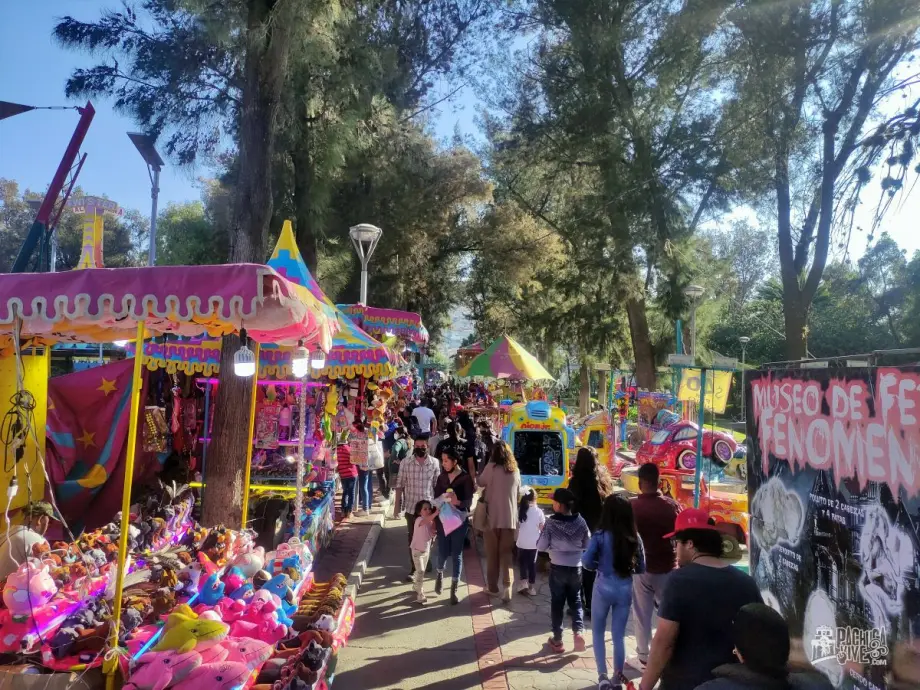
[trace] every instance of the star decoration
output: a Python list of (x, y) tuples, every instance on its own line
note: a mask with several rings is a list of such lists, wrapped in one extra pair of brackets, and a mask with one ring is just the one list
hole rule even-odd
[(104, 393), (106, 397), (111, 393), (116, 391), (115, 380), (108, 380), (103, 377), (101, 385), (95, 390), (100, 391)]
[(95, 434), (84, 430), (82, 436), (78, 437), (78, 441), (83, 444), (85, 448), (96, 447), (96, 444), (94, 440)]

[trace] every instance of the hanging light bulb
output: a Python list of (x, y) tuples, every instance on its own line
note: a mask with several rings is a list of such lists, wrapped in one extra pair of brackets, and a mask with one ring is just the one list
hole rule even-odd
[(326, 365), (326, 359), (325, 354), (322, 350), (318, 349), (311, 354), (311, 366), (315, 369), (319, 370), (324, 368)]
[(244, 377), (250, 377), (255, 375), (256, 369), (255, 354), (249, 349), (247, 345), (248, 340), (246, 330), (241, 328), (240, 331), (241, 346), (234, 356), (234, 372), (237, 376)]
[(303, 346), (302, 339), (292, 354), (292, 372), (295, 377), (302, 378), (308, 374), (310, 365), (310, 354), (307, 348)]
[(130, 341), (126, 340), (116, 340), (112, 343), (117, 347), (123, 348), (127, 346)]

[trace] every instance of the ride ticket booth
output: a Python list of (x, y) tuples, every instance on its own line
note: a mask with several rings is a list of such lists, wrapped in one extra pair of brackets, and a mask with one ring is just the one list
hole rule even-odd
[(511, 446), (519, 467), (522, 485), (532, 486), (536, 491), (539, 504), (551, 505), (551, 495), (555, 489), (566, 484), (570, 473), (571, 456), (575, 448), (575, 430), (567, 425), (564, 411), (544, 401), (533, 401), (528, 403), (513, 405), (510, 410), (509, 419), (502, 432), (502, 439)]

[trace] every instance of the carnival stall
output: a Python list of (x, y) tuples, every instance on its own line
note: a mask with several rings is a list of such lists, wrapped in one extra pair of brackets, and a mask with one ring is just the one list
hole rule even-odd
[[(295, 537), (269, 555), (255, 546), (252, 531), (197, 527), (189, 518), (191, 498), (185, 486), (162, 491), (142, 503), (131, 495), (138, 431), (142, 357), (133, 362), (122, 506), (116, 522), (69, 543), (56, 543), (48, 555), (35, 551), (4, 583), (5, 645), (18, 644), (20, 653), (40, 651), (43, 667), (55, 670), (103, 666), (110, 688), (120, 667), (134, 688), (211, 686), (231, 688), (280, 681), (285, 688), (295, 676), (312, 687), (320, 687), (331, 656), (350, 630), (353, 607), (342, 595), (343, 576), (325, 584), (312, 582), (312, 550)], [(247, 342), (288, 344), (328, 351), (336, 328), (312, 293), (267, 266), (245, 265), (104, 269), (48, 274), (0, 275), (0, 330), (3, 367), (15, 373), (17, 415), (46, 407), (46, 391), (35, 372), (48, 372), (49, 344), (56, 342), (105, 342), (132, 337), (142, 353), (145, 338), (167, 334), (219, 336), (239, 331), (243, 341), (238, 362), (252, 356)], [(6, 473), (8, 505), (15, 507), (41, 496), (45, 487), (34, 474), (47, 475), (43, 459), (42, 415), (21, 416), (28, 439), (11, 472)], [(247, 448), (246, 482), (250, 477), (251, 448)], [(244, 516), (248, 507), (248, 494), (244, 494)], [(252, 366), (253, 388), (259, 381)]]

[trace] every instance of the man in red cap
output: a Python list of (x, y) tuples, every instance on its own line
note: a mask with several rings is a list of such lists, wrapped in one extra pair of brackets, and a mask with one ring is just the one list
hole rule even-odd
[(659, 608), (657, 629), (652, 642), (648, 663), (638, 690), (651, 690), (660, 679), (660, 690), (690, 690), (713, 678), (713, 668), (736, 661), (733, 655), (732, 622), (740, 608), (748, 603), (763, 602), (753, 578), (721, 559), (722, 551), (721, 534), (704, 509), (684, 509), (676, 518), (675, 531), (664, 536), (674, 539), (679, 569), (671, 574)]

